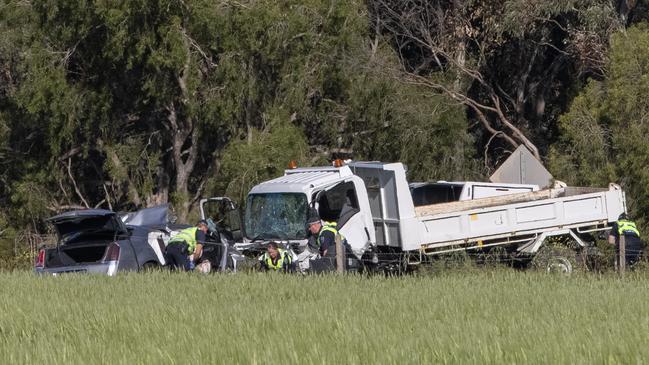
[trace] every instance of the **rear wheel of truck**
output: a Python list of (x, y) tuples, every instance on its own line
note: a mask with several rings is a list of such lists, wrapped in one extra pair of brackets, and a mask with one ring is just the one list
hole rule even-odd
[(530, 269), (537, 271), (543, 271), (549, 273), (556, 273), (569, 274), (573, 272), (574, 268), (569, 255), (566, 254), (563, 250), (549, 249), (544, 249), (542, 248), (530, 262)]
[(574, 242), (554, 240), (543, 245), (531, 260), (530, 264), (530, 268), (534, 270), (547, 272), (548, 273), (570, 274), (576, 271), (586, 271), (587, 267), (583, 258), (582, 249)]

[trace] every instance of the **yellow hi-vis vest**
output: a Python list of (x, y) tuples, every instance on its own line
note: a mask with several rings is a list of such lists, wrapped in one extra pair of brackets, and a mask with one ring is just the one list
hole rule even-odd
[(265, 263), (268, 268), (275, 271), (278, 271), (284, 268), (284, 264), (290, 264), (292, 260), (291, 256), (286, 251), (282, 249), (278, 249), (279, 256), (276, 263), (277, 264), (273, 264), (273, 260), (267, 252), (262, 256), (261, 261)]
[(324, 224), (321, 229), (319, 233), (317, 241), (319, 247), (320, 246), (321, 246), (320, 240), (323, 232), (328, 231), (332, 232), (335, 236), (339, 236), (342, 243), (345, 239), (343, 235), (336, 229), (337, 225), (337, 223), (333, 222), (324, 222)]
[(188, 253), (189, 255), (193, 254), (197, 244), (196, 237), (196, 233), (199, 227), (192, 227), (185, 229), (181, 230), (178, 234), (171, 239), (170, 244), (175, 243), (186, 243), (188, 246)]
[(634, 222), (626, 220), (620, 220), (617, 222), (618, 226), (618, 233), (619, 235), (630, 234), (634, 235), (639, 238), (640, 236), (639, 230), (637, 228)]

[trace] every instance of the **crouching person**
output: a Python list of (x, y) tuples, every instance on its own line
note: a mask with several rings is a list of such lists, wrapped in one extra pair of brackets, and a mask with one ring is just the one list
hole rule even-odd
[[(323, 222), (315, 211), (310, 214), (307, 225), (310, 236), (307, 247), (297, 258), (299, 267), (301, 272), (310, 271), (318, 272), (335, 270), (336, 244), (337, 236), (345, 246), (346, 239), (338, 232), (336, 223), (332, 222)], [(316, 268), (312, 267), (314, 262), (318, 264)]]
[(622, 213), (618, 218), (618, 221), (613, 224), (608, 240), (610, 244), (615, 245), (616, 251), (616, 265), (619, 259), (620, 253), (620, 237), (624, 235), (625, 241), (625, 259), (626, 267), (631, 268), (639, 261), (643, 252), (645, 246), (644, 242), (640, 239), (640, 233), (634, 222), (630, 220), (626, 213)]
[(311, 261), (320, 258), (320, 246), (318, 240), (318, 235), (322, 226), (322, 222), (318, 214), (315, 210), (310, 210), (306, 225), (306, 229), (310, 236), (306, 248), (297, 256), (296, 260), (298, 264), (299, 271), (303, 273), (307, 272), (310, 269)]
[(193, 269), (196, 261), (201, 258), (203, 245), (206, 240), (206, 235), (208, 231), (208, 226), (206, 220), (200, 220), (195, 227), (188, 228), (181, 231), (175, 236), (170, 241), (166, 248), (166, 257), (167, 261), (173, 270), (180, 270), (189, 271)]
[(259, 259), (260, 263), (260, 269), (264, 271), (285, 272), (289, 272), (293, 271), (293, 266), (292, 257), (290, 253), (283, 249), (279, 248), (277, 242), (269, 242), (267, 246), (267, 252), (262, 255)]

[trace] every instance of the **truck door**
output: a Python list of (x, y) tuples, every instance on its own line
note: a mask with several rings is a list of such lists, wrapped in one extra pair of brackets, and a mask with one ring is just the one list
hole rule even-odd
[(317, 209), (322, 220), (330, 222), (336, 222), (338, 229), (345, 237), (353, 252), (358, 255), (364, 251), (367, 245), (371, 240), (370, 231), (373, 226), (367, 227), (367, 223), (362, 211), (362, 205), (359, 201), (359, 193), (356, 182), (352, 180), (348, 180), (329, 187), (314, 194), (312, 202), (317, 203)]
[(200, 208), (201, 218), (207, 220), (210, 226), (210, 230), (218, 232), (221, 241), (240, 242), (243, 236), (241, 221), (240, 211), (237, 205), (228, 197), (215, 197), (200, 200)]
[(200, 208), (201, 218), (207, 220), (210, 231), (210, 235), (206, 243), (203, 248), (203, 258), (210, 261), (213, 268), (219, 271), (223, 271), (228, 268), (230, 255), (230, 247), (232, 243), (241, 242), (243, 236), (240, 212), (236, 204), (230, 199), (226, 197), (214, 197), (216, 198), (202, 199), (200, 202)]

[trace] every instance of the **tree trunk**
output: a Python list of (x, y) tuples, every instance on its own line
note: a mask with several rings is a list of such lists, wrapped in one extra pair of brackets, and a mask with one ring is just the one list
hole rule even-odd
[[(460, 69), (464, 68), (466, 64), (466, 43), (462, 37), (458, 42), (456, 52), (456, 61), (459, 66), (460, 64)], [(456, 78), (454, 82), (454, 92), (460, 92), (462, 86), (461, 82), (462, 80), (462, 72), (458, 70), (456, 73)]]
[(156, 176), (156, 183), (157, 191), (153, 193), (146, 197), (146, 202), (147, 206), (154, 206), (163, 204), (167, 204), (169, 201), (169, 176), (164, 167), (164, 165), (160, 165), (157, 169)]
[[(168, 120), (171, 126), (172, 140), (172, 153), (175, 170), (175, 192), (177, 196), (177, 204), (176, 208), (179, 221), (186, 221), (191, 206), (191, 202), (189, 198), (189, 180), (194, 169), (198, 151), (198, 131), (195, 127), (192, 118), (186, 117), (182, 124), (177, 120), (176, 106), (172, 103), (167, 108), (169, 113)], [(184, 147), (189, 138), (189, 145), (184, 149)], [(188, 157), (183, 158), (184, 154)]]
[(106, 146), (102, 139), (98, 139), (97, 142), (98, 147), (103, 150), (103, 151), (111, 162), (116, 170), (121, 171), (126, 178), (122, 183), (126, 184), (128, 197), (133, 203), (137, 207), (141, 207), (143, 202), (143, 201), (135, 185), (130, 179), (130, 177), (119, 157), (112, 147)]

